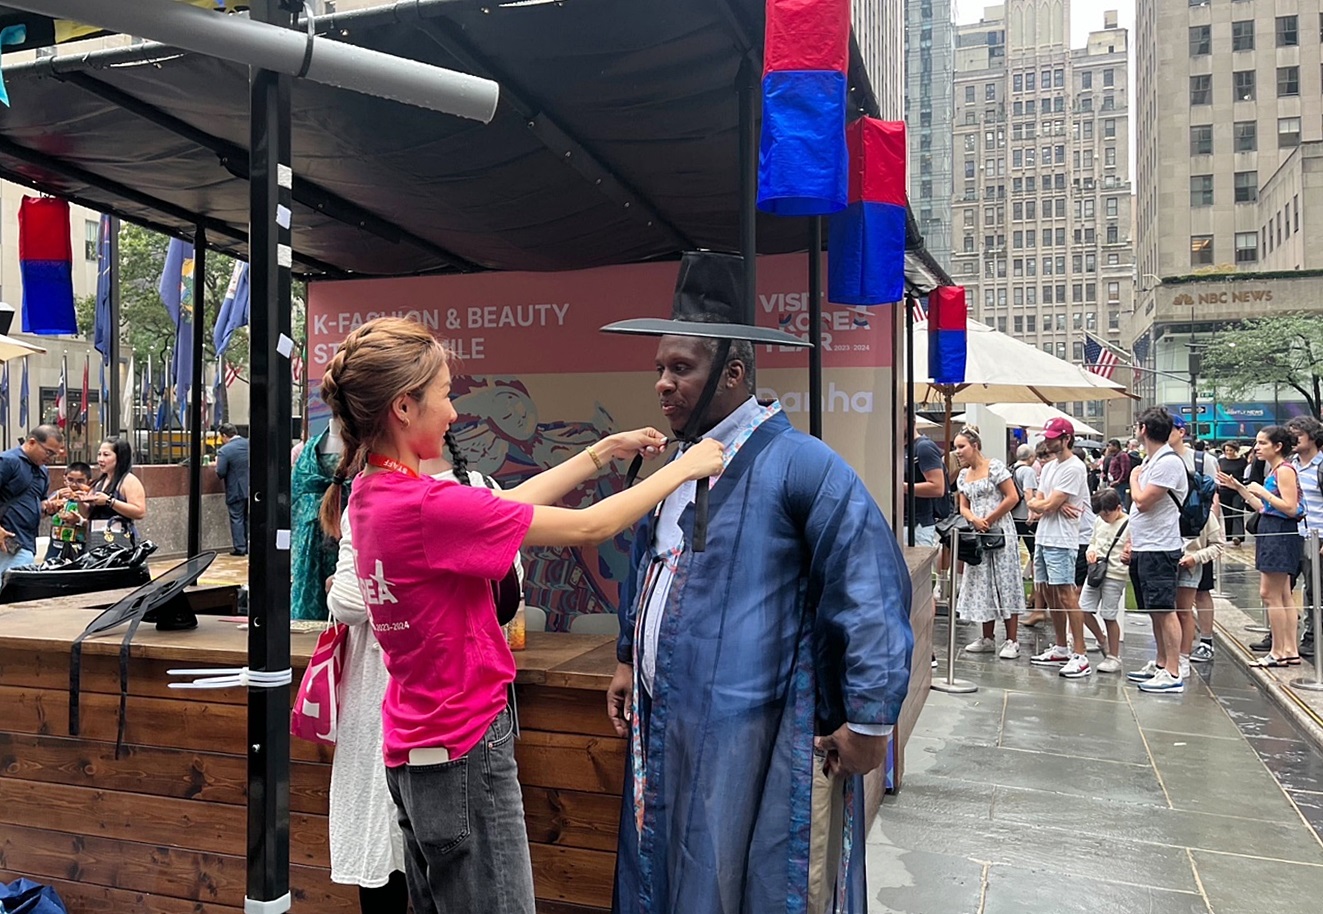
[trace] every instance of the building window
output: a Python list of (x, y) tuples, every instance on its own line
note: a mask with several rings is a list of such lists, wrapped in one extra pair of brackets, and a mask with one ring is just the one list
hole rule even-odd
[(1105, 119), (1103, 122), (1103, 138), (1115, 138), (1116, 134), (1116, 119)]
[(1116, 148), (1111, 146), (1104, 148), (1104, 165), (1108, 167), (1116, 167)]
[(1013, 327), (1016, 334), (1024, 333), (1023, 320), (1023, 316), (1019, 315), (1013, 316)]
[(1120, 299), (1119, 281), (1109, 281), (1107, 284), (1107, 300), (1110, 302), (1118, 302)]
[(1083, 122), (1083, 139), (1092, 139), (1094, 134), (1094, 126), (1092, 120), (1087, 120)]
[[(1212, 101), (1212, 79), (1211, 75), (1190, 76), (1190, 102), (1191, 106), (1200, 105), (1209, 105)], [(1114, 136), (1114, 121), (1105, 121), (1105, 137)], [(1106, 124), (1111, 124), (1113, 132), (1109, 134), (1106, 130)]]
[(1093, 112), (1093, 98), (1085, 96), (1080, 100), (1081, 112)]
[(1085, 71), (1081, 73), (1081, 80), (1080, 87), (1083, 89), (1092, 89), (1092, 71)]
[(971, 104), (975, 102), (975, 86), (965, 86), (965, 101), (967, 104)]
[(1276, 43), (1278, 47), (1296, 46), (1299, 42), (1298, 37), (1298, 17), (1294, 15), (1276, 17)]
[(1119, 202), (1118, 198), (1114, 197), (1108, 197), (1105, 201), (1105, 212), (1107, 217), (1114, 218), (1118, 216)]
[(1284, 219), (1285, 223), (1285, 235), (1289, 238), (1292, 230), (1291, 221), (1291, 203), (1289, 202), (1285, 204), (1284, 211), (1285, 215)]
[(989, 83), (985, 85), (985, 100), (996, 100), (996, 88), (994, 83)]
[[(1083, 298), (1084, 288), (1082, 283), (1076, 283), (1071, 286), (1072, 302), (1077, 303), (1083, 303)], [(1079, 316), (1077, 312), (1077, 317)]]
[(1214, 202), (1214, 175), (1192, 175), (1189, 180), (1190, 192), (1190, 203), (1191, 207), (1202, 206), (1211, 206)]
[(85, 260), (94, 262), (98, 259), (99, 237), (99, 222), (90, 220), (85, 220)]
[(1108, 330), (1119, 330), (1120, 318), (1120, 312), (1114, 310), (1108, 312)]
[(1053, 76), (1053, 84), (1055, 88), (1064, 88), (1064, 69), (1055, 69)]
[(1240, 264), (1258, 262), (1258, 232), (1246, 232), (1244, 233), (1236, 233), (1234, 237), (1235, 243), (1235, 263)]
[(1234, 152), (1251, 152), (1257, 150), (1257, 121), (1243, 121), (1234, 123)]
[[(1117, 225), (1113, 224), (1107, 226), (1106, 231), (1106, 243), (1111, 244), (1115, 244), (1119, 242), (1119, 230)], [(1108, 254), (1108, 261), (1109, 265), (1115, 263), (1115, 254)]]
[(1299, 96), (1299, 66), (1294, 66), (1277, 67), (1277, 91), (1278, 97)]
[(1233, 72), (1233, 101), (1246, 101), (1255, 99), (1255, 71), (1251, 70)]
[(1299, 117), (1278, 118), (1278, 147), (1282, 148), (1298, 146), (1300, 142), (1301, 121)]
[(1191, 251), (1190, 262), (1191, 266), (1199, 266), (1210, 265), (1214, 264), (1213, 235), (1196, 235), (1191, 237)]
[(1022, 74), (1013, 74), (1013, 91), (1017, 93), (1023, 91), (1023, 78)]
[(1037, 331), (1037, 315), (1033, 314), (1028, 314), (1026, 317), (1026, 331), (1032, 333)]
[(1112, 87), (1115, 85), (1114, 74), (1114, 69), (1105, 69), (1103, 72), (1103, 87)]
[(1247, 172), (1236, 172), (1234, 176), (1234, 202), (1239, 203), (1253, 202), (1257, 201), (1257, 170)]
[(1072, 349), (1073, 359), (1077, 362), (1082, 362), (1084, 358), (1084, 344), (1081, 342), (1076, 342), (1072, 344)]
[(1095, 201), (1091, 199), (1085, 199), (1083, 202), (1083, 217), (1087, 219), (1092, 219), (1095, 215)]
[(1211, 155), (1213, 151), (1213, 125), (1197, 125), (1190, 127), (1190, 155)]
[(1294, 216), (1294, 228), (1297, 233), (1299, 230), (1299, 221), (1300, 207), (1298, 193), (1294, 198), (1295, 205)]
[(1232, 21), (1232, 51), (1239, 51), (1253, 50), (1255, 46), (1254, 35), (1255, 24), (1253, 20)]

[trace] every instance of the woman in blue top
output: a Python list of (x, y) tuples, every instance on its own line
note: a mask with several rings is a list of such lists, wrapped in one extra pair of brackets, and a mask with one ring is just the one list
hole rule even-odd
[(1273, 649), (1256, 664), (1263, 667), (1293, 666), (1301, 664), (1298, 653), (1278, 655), (1277, 651), (1291, 651), (1296, 644), (1297, 614), (1291, 590), (1291, 575), (1299, 569), (1299, 541), (1297, 527), (1303, 508), (1296, 471), (1287, 460), (1296, 444), (1296, 436), (1283, 426), (1268, 426), (1258, 433), (1254, 449), (1256, 457), (1265, 462), (1265, 483), (1246, 483), (1224, 473), (1218, 472), (1218, 484), (1235, 489), (1260, 516), (1258, 530), (1255, 536), (1256, 558), (1255, 567), (1261, 573), (1260, 593), (1268, 610)]

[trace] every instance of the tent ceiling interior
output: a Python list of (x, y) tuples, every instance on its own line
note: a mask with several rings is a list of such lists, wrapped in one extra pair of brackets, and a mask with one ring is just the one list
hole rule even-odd
[[(571, 0), (486, 6), (469, 0), (412, 0), (317, 18), (319, 36), (496, 79), (502, 88), (498, 112), (489, 126), (298, 79), (292, 86), (295, 271), (304, 278), (395, 275), (478, 270), (567, 270), (669, 257), (684, 249), (739, 250), (738, 75), (743, 58), (759, 59), (764, 0)], [(248, 68), (151, 43), (14, 63), (3, 68), (12, 108), (0, 110), (0, 176), (186, 238), (201, 221), (212, 247), (245, 257), (248, 216)], [(758, 252), (783, 253), (807, 248), (803, 220), (758, 216)], [(907, 275), (923, 291), (946, 278), (925, 250), (911, 220)], [(874, 96), (855, 52), (851, 103), (857, 111), (876, 113)]]

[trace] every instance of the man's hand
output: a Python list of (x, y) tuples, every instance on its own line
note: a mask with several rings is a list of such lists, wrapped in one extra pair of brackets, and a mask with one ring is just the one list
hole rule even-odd
[(882, 766), (886, 759), (888, 737), (863, 735), (850, 730), (848, 724), (843, 724), (832, 735), (815, 737), (815, 748), (826, 753), (825, 771), (830, 775), (847, 775), (865, 774)]
[(607, 691), (607, 710), (608, 716), (618, 736), (624, 737), (628, 734), (632, 703), (633, 681), (633, 667), (629, 664), (619, 663)]
[(1067, 502), (1060, 507), (1060, 513), (1069, 519), (1078, 519), (1082, 516), (1083, 512), (1082, 506), (1078, 506)]

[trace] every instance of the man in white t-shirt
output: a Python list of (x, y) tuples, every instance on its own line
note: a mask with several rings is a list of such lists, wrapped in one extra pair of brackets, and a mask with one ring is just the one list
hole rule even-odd
[[(1050, 458), (1042, 468), (1038, 488), (1028, 504), (1031, 514), (1039, 517), (1035, 553), (1035, 579), (1045, 581), (1047, 604), (1051, 611), (1056, 641), (1053, 647), (1031, 658), (1034, 665), (1060, 667), (1060, 675), (1067, 678), (1083, 678), (1092, 673), (1085, 651), (1083, 613), (1079, 610), (1076, 568), (1080, 539), (1079, 522), (1089, 497), (1086, 466), (1073, 452), (1075, 438), (1073, 424), (1063, 416), (1049, 421), (1042, 432)], [(1075, 647), (1073, 652), (1067, 645), (1067, 624)]]
[(1184, 692), (1184, 681), (1180, 674), (1181, 627), (1175, 611), (1177, 582), (1183, 545), (1180, 529), (1180, 508), (1190, 491), (1185, 461), (1167, 443), (1173, 432), (1172, 415), (1163, 407), (1154, 407), (1144, 411), (1137, 420), (1139, 434), (1149, 455), (1142, 465), (1133, 469), (1131, 475), (1130, 545), (1128, 551), (1131, 578), (1140, 610), (1150, 612), (1157, 649), (1157, 659), (1127, 675), (1143, 692)]

